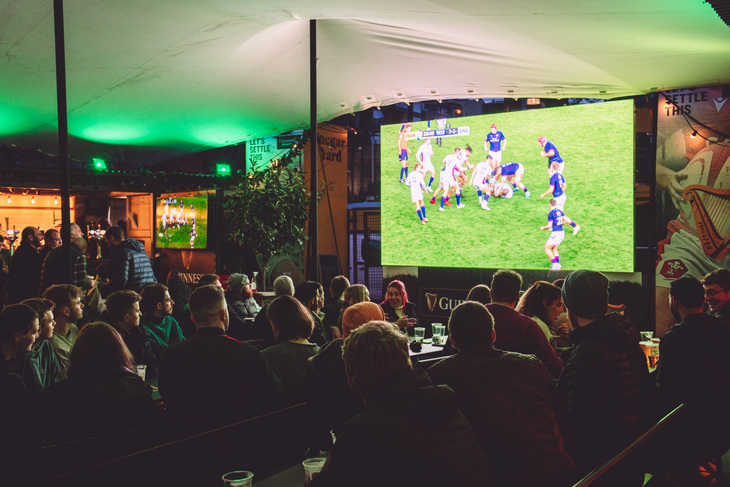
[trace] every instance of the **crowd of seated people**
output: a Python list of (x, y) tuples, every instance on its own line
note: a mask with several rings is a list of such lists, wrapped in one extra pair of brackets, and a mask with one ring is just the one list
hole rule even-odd
[[(681, 453), (666, 447), (675, 467), (660, 471), (667, 477), (692, 475), (692, 465), (725, 448), (730, 429), (722, 408), (730, 397), (730, 326), (726, 320), (730, 297), (730, 271), (714, 271), (701, 282), (688, 278), (678, 279), (669, 293), (678, 324), (664, 336), (657, 377), (650, 376), (637, 327), (622, 313), (610, 311), (608, 278), (598, 272), (578, 270), (556, 284), (540, 281), (524, 290), (521, 275), (511, 270), (498, 270), (489, 284), (476, 285), (450, 316), (444, 358), (428, 368), (414, 367), (409, 356), (409, 334), (421, 324), (402, 281), (389, 282), (383, 302), (371, 303), (368, 288), (339, 276), (328, 286), (329, 299), (322, 284), (309, 280), (297, 286), (284, 274), (273, 281), (276, 298), (262, 308), (254, 303), (247, 275), (231, 274), (226, 291), (218, 274), (203, 275), (191, 293), (176, 271), (171, 271), (166, 285), (149, 281), (134, 289), (98, 290), (114, 280), (119, 262), (88, 288), (55, 281), (40, 293), (40, 273), (35, 293), (5, 307), (0, 312), (0, 417), (9, 439), (36, 445), (98, 435), (168, 420), (216, 414), (232, 420), (255, 416), (293, 403), (306, 402), (311, 426), (310, 450), (328, 455), (324, 471), (311, 485), (411, 484), (545, 486), (569, 485), (617, 453), (677, 404), (686, 403), (716, 427), (712, 436), (695, 423), (685, 425), (683, 436), (690, 445), (709, 444), (707, 450), (687, 446)], [(632, 464), (615, 468), (596, 485), (642, 485), (644, 471)], [(27, 418), (43, 430), (34, 436), (7, 418)], [(38, 235), (29, 230), (22, 260), (30, 261)], [(136, 287), (148, 278), (130, 275), (131, 267), (122, 281)], [(84, 312), (92, 299), (96, 313), (94, 322)], [(125, 238), (110, 243), (112, 260)], [(687, 354), (700, 365), (689, 368), (681, 358)], [(132, 243), (122, 247), (127, 259), (138, 246)], [(145, 380), (137, 374), (135, 365), (147, 365)], [(702, 310), (706, 301), (717, 318)], [(159, 398), (153, 399), (153, 385), (159, 386)]]

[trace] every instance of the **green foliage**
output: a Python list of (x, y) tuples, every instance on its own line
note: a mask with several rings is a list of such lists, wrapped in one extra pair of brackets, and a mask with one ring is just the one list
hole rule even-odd
[(301, 250), (306, 239), (305, 228), (310, 201), (310, 196), (301, 173), (296, 172), (282, 164), (275, 164), (266, 170), (247, 175), (236, 185), (223, 204), (229, 230), (227, 236), (229, 240), (243, 246), (250, 248), (261, 257), (263, 266), (267, 266), (273, 255)]

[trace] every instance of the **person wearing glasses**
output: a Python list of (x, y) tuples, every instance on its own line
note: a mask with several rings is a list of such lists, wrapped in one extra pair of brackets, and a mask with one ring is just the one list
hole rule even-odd
[(717, 269), (706, 275), (701, 281), (704, 288), (705, 301), (715, 316), (730, 324), (730, 270), (726, 269)]

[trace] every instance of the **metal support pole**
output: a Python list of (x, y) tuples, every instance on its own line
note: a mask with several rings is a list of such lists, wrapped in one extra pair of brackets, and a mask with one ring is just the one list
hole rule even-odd
[(310, 191), (311, 197), (308, 228), (309, 238), (309, 261), (307, 267), (307, 275), (310, 280), (321, 281), (321, 276), (318, 255), (318, 204), (317, 200), (318, 182), (318, 152), (317, 141), (318, 137), (317, 126), (317, 79), (316, 72), (317, 68), (316, 37), (316, 19), (310, 19), (310, 148), (311, 170)]
[(68, 148), (68, 128), (67, 113), (64, 26), (63, 0), (54, 0), (54, 20), (55, 42), (57, 98), (58, 132), (58, 146), (61, 183), (62, 217), (62, 232), (64, 263), (64, 272), (65, 282), (72, 283), (72, 273), (70, 227), (70, 170)]

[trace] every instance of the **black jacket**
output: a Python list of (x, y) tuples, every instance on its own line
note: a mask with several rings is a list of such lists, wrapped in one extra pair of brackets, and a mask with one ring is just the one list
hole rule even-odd
[(640, 337), (639, 332), (628, 319), (617, 313), (612, 313), (571, 331), (570, 338), (574, 347), (559, 379), (558, 387), (565, 400), (573, 441), (571, 452), (580, 470), (589, 470), (617, 453), (643, 432), (643, 416), (650, 391), (649, 374), (646, 357), (639, 345)]
[(163, 352), (159, 365), (159, 390), (172, 416), (198, 416), (215, 413), (228, 413), (242, 418), (275, 409), (281, 402), (281, 386), (268, 365), (263, 355), (256, 348), (230, 337), (220, 328), (207, 327), (199, 329), (194, 337), (171, 346)]
[(23, 241), (13, 255), (9, 264), (9, 276), (6, 289), (9, 304), (17, 303), (26, 299), (37, 297), (38, 293), (42, 264), (41, 257), (37, 250), (26, 241)]
[[(388, 300), (386, 300), (380, 304), (381, 308), (382, 308), (387, 320), (392, 323), (395, 323), (399, 318), (394, 308), (390, 304)], [(405, 316), (411, 318), (415, 318), (417, 323), (413, 326), (420, 326), (418, 323), (418, 317), (416, 313), (416, 306), (414, 303), (408, 302), (403, 305), (403, 311)], [(430, 337), (433, 331), (427, 328), (425, 337)], [(409, 334), (413, 334), (412, 330)]]
[(313, 450), (329, 450), (332, 445), (331, 430), (337, 435), (344, 422), (362, 407), (362, 401), (358, 394), (350, 388), (347, 380), (343, 355), (343, 339), (336, 339), (322, 346), (318, 354), (308, 359), (304, 371), (303, 378), (310, 421), (312, 426), (311, 445)]
[(457, 408), (457, 396), (448, 386), (434, 386), (423, 369), (411, 369), (388, 379), (375, 394), (368, 398), (363, 410), (345, 423), (330, 453), (331, 460), (329, 471), (321, 473), (310, 485), (315, 486), (410, 486), (433, 487), (439, 486), (486, 487), (493, 485), (487, 461), (468, 422)]
[[(41, 271), (39, 289), (39, 295), (41, 295), (51, 286), (57, 284), (64, 284), (69, 282), (64, 274), (65, 247), (61, 246), (48, 252), (43, 262)], [(77, 260), (83, 253), (77, 246), (72, 244), (71, 247), (71, 262), (76, 263)]]
[(565, 407), (553, 380), (544, 365), (536, 356), (504, 351), (487, 347), (483, 349), (464, 351), (438, 362), (427, 370), (435, 383), (449, 385), (457, 393), (460, 408), (470, 423), (492, 467), (496, 484), (523, 487), (538, 485), (565, 485), (565, 479), (575, 466), (564, 444), (567, 426)]

